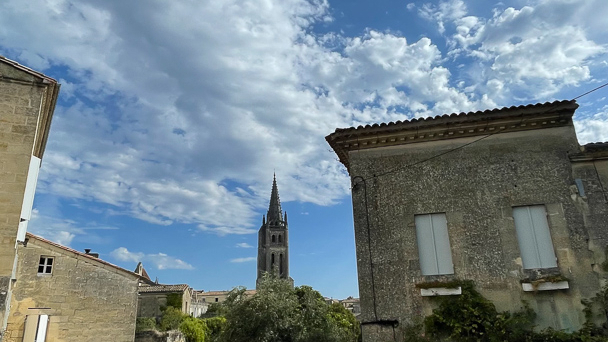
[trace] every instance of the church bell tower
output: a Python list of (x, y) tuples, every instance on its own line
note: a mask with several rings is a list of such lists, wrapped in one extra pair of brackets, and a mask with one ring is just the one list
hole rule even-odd
[(257, 277), (256, 284), (256, 288), (265, 273), (273, 273), (280, 278), (289, 280), (293, 287), (293, 280), (289, 276), (289, 264), (288, 231), (287, 214), (282, 212), (275, 174), (273, 181), (269, 207), (267, 215), (263, 217), (262, 225), (259, 230), (258, 237)]

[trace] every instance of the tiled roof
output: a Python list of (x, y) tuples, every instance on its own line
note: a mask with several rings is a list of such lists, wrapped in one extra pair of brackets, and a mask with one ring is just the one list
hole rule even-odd
[(346, 128), (337, 128), (334, 133), (356, 133), (363, 132), (376, 133), (376, 131), (383, 131), (403, 129), (412, 126), (429, 126), (442, 124), (448, 122), (456, 121), (460, 122), (465, 121), (469, 122), (487, 118), (490, 115), (506, 115), (511, 116), (525, 114), (533, 114), (545, 110), (562, 109), (562, 107), (568, 107), (574, 109), (579, 108), (574, 100), (559, 101), (540, 103), (491, 109), (482, 111), (456, 113), (439, 115), (433, 117), (421, 118), (416, 118), (409, 120), (377, 124)]
[(608, 150), (608, 142), (596, 142), (594, 143), (589, 143), (583, 146), (584, 150), (590, 152), (600, 151), (604, 151)]
[(87, 259), (94, 262), (109, 266), (114, 269), (135, 277), (140, 279), (140, 275), (120, 267), (98, 258), (78, 251), (62, 245), (53, 242), (45, 239), (39, 236), (29, 233), (25, 234), (30, 240), (33, 239), (40, 242), (53, 246), (62, 250), (76, 255)]
[(138, 289), (139, 292), (149, 293), (150, 292), (183, 292), (185, 291), (190, 287), (186, 284), (168, 285), (158, 284), (156, 285), (141, 285)]
[[(232, 291), (210, 291), (206, 292), (202, 291), (196, 291), (198, 295), (209, 296), (218, 296), (227, 295)], [(245, 294), (248, 295), (252, 295), (256, 293), (256, 290), (245, 290)]]
[(41, 73), (32, 69), (22, 65), (17, 62), (0, 55), (0, 62), (4, 62), (14, 67), (15, 68), (25, 72), (36, 77), (40, 78), (44, 81), (48, 83), (55, 83), (56, 85), (57, 81), (56, 80)]
[(332, 133), (326, 136), (326, 140), (338, 156), (340, 160), (348, 169), (349, 165), (348, 151), (361, 150), (383, 146), (389, 146), (437, 140), (483, 135), (489, 135), (501, 132), (507, 132), (570, 125), (572, 116), (578, 105), (574, 100), (558, 101), (500, 108), (489, 110), (447, 114), (433, 117), (423, 118), (346, 128), (338, 128)]

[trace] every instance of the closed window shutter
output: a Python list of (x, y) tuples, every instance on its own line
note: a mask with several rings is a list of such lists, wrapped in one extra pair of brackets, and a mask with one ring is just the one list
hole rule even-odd
[(515, 224), (518, 241), (524, 269), (546, 268), (557, 267), (556, 259), (552, 241), (547, 220), (545, 208), (542, 204), (535, 206), (526, 206), (513, 208), (513, 216)]
[(26, 315), (24, 334), (23, 338), (23, 342), (46, 342), (46, 338), (49, 318), (49, 316), (45, 314), (41, 315)]
[(418, 247), (421, 271), (423, 275), (429, 275), (452, 274), (454, 273), (446, 217), (444, 212), (435, 214), (415, 215), (415, 221)]
[(26, 184), (22, 206), (21, 215), (17, 237), (17, 241), (24, 241), (26, 236), (27, 228), (28, 223), (31, 218), (31, 215), (38, 176), (41, 162), (41, 159), (31, 155), (30, 163), (27, 176)]

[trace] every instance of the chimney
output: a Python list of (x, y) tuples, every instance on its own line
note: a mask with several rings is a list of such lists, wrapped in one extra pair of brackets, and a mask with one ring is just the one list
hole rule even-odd
[(99, 254), (97, 253), (91, 253), (91, 249), (87, 248), (88, 249), (84, 249), (86, 255), (88, 255), (95, 258), (99, 258)]

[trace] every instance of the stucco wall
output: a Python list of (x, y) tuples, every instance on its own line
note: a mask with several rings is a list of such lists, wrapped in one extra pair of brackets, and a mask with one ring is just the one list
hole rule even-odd
[[(579, 204), (568, 154), (580, 152), (573, 127), (569, 125), (564, 127), (498, 134), (456, 151), (411, 167), (404, 167), (452, 149), (479, 138), (473, 137), (404, 145), (349, 152), (351, 178), (362, 176), (367, 181), (353, 190), (353, 203), (362, 321), (399, 321), (401, 325), (410, 323), (414, 318), (428, 315), (435, 304), (432, 298), (422, 297), (415, 284), (438, 280), (465, 279), (474, 281), (481, 293), (493, 301), (499, 310), (519, 310), (523, 299), (539, 314), (539, 328), (550, 326), (560, 329), (578, 329), (584, 321), (580, 299), (593, 296), (599, 288), (598, 275), (591, 269), (596, 262), (588, 248), (588, 234)], [(523, 269), (512, 214), (512, 206), (545, 204), (559, 269), (550, 270), (570, 279), (570, 290), (523, 293), (520, 281), (537, 276)], [(413, 215), (446, 212), (455, 275), (451, 276), (421, 276)], [(368, 341), (392, 339), (392, 329), (364, 324), (364, 335)], [(598, 222), (606, 222), (606, 211), (596, 213)]]
[[(12, 307), (4, 342), (21, 342), (26, 315), (34, 313), (44, 313), (50, 316), (47, 341), (67, 342), (108, 341), (126, 342), (134, 339), (137, 304), (137, 277), (121, 272), (110, 266), (101, 264), (70, 252), (63, 251), (39, 241), (31, 239), (26, 247), (19, 246), (19, 258), (17, 279), (13, 292), (11, 303)], [(52, 275), (37, 275), (39, 259), (41, 255), (55, 257)], [(32, 308), (49, 308), (36, 310)]]
[[(44, 88), (31, 83), (27, 85), (9, 81), (0, 81), (0, 218), (0, 271), (0, 325), (4, 320), (5, 306), (10, 278), (14, 262), (15, 252), (15, 242), (20, 219), (20, 215), (29, 165), (32, 154), (40, 107)], [(36, 82), (35, 78), (0, 62), (0, 76), (20, 79), (31, 82)]]

